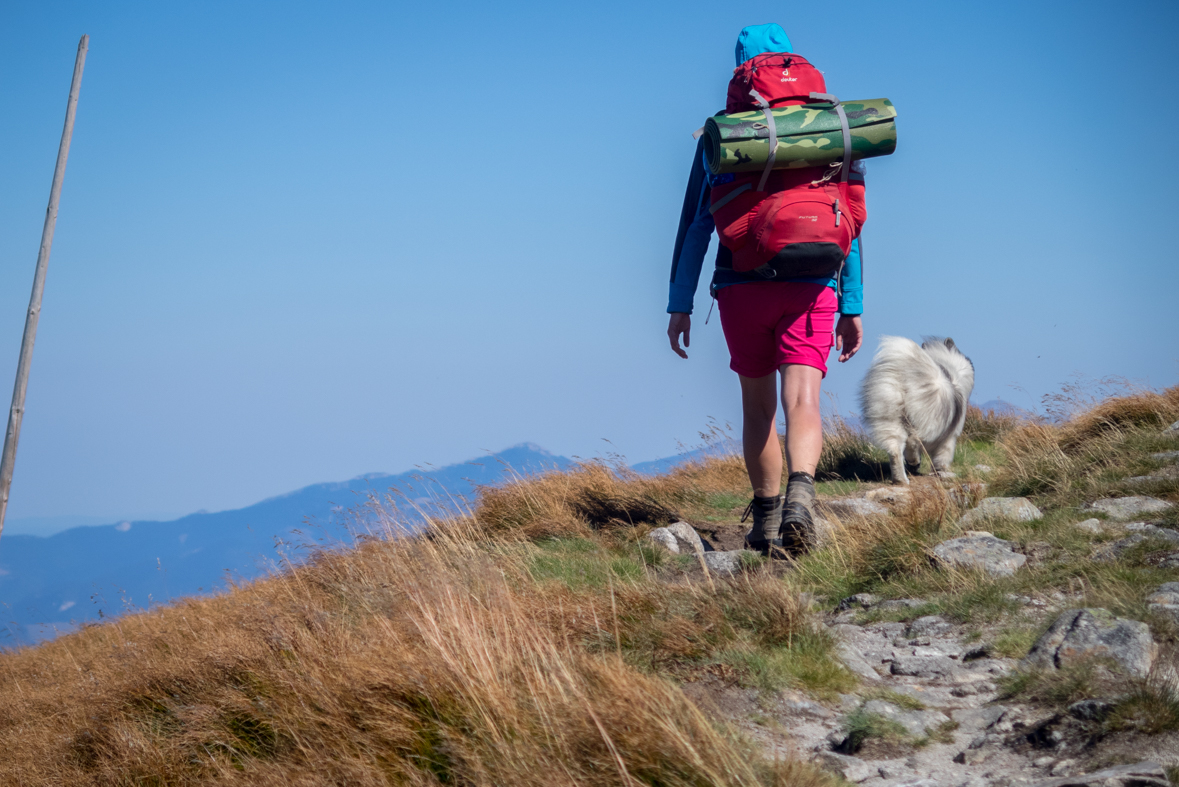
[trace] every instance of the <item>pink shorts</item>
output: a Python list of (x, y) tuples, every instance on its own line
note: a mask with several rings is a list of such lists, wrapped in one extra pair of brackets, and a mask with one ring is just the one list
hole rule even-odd
[(834, 342), (833, 331), (838, 300), (833, 289), (823, 284), (792, 282), (758, 282), (732, 285), (720, 289), (717, 294), (720, 319), (731, 357), (731, 369), (744, 377), (757, 378), (772, 374), (784, 364), (801, 364), (817, 368), (826, 376), (826, 360)]

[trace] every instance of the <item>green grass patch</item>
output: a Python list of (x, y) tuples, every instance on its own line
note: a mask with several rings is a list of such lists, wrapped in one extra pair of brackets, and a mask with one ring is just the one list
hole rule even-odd
[(847, 736), (843, 748), (846, 753), (853, 754), (859, 751), (870, 740), (877, 740), (887, 744), (898, 745), (911, 744), (912, 740), (904, 727), (899, 723), (881, 715), (865, 711), (862, 707), (845, 716), (844, 729)]
[(832, 654), (833, 643), (826, 635), (811, 634), (794, 638), (789, 647), (754, 647), (731, 650), (718, 654), (717, 661), (733, 666), (741, 675), (743, 683), (765, 691), (777, 691), (787, 688), (800, 689), (821, 700), (833, 700), (840, 694), (848, 693), (856, 688), (858, 681)]
[(926, 710), (926, 705), (915, 697), (883, 687), (874, 687), (860, 694), (865, 701), (878, 700), (889, 702), (905, 710), (914, 711)]
[(558, 581), (572, 590), (597, 589), (606, 587), (612, 582), (641, 580), (645, 575), (644, 560), (655, 557), (651, 552), (643, 552), (640, 545), (631, 545), (627, 548), (612, 550), (590, 540), (581, 538), (544, 539), (536, 542), (537, 550), (529, 558), (528, 571), (535, 582)]

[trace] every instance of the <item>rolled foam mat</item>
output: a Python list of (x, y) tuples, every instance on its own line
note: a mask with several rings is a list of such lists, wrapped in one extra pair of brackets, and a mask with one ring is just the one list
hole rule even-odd
[[(779, 141), (773, 169), (825, 166), (843, 159), (843, 139), (838, 114), (831, 103), (817, 103), (771, 109)], [(707, 161), (714, 174), (763, 171), (769, 155), (769, 130), (764, 113), (757, 110), (712, 117), (706, 121), (704, 133)], [(852, 159), (860, 159), (892, 154), (896, 146), (895, 107), (887, 98), (843, 103), (852, 139)]]

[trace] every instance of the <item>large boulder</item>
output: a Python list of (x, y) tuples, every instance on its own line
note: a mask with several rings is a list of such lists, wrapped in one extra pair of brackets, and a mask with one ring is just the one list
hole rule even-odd
[(1030, 521), (1041, 518), (1044, 514), (1026, 498), (986, 497), (977, 506), (964, 514), (959, 522), (964, 527), (975, 527), (991, 519), (1004, 519), (1018, 521)]
[(937, 545), (933, 550), (933, 554), (938, 563), (946, 567), (963, 569), (981, 569), (993, 576), (1009, 576), (1026, 563), (1026, 556), (1014, 551), (1010, 542), (1000, 539), (985, 531), (972, 531), (961, 537), (948, 540)]
[(1059, 669), (1091, 659), (1111, 659), (1132, 676), (1146, 677), (1157, 654), (1157, 647), (1146, 624), (1142, 622), (1118, 618), (1104, 608), (1071, 609), (1062, 614), (1035, 643), (1022, 663), (1025, 668), (1042, 669)]
[(1163, 767), (1153, 762), (1141, 762), (1136, 764), (1115, 766), (1088, 774), (1047, 779), (1034, 782), (1030, 787), (1172, 787)]
[(1103, 513), (1114, 519), (1126, 520), (1144, 514), (1158, 513), (1168, 510), (1173, 504), (1163, 500), (1147, 496), (1130, 496), (1119, 498), (1106, 498), (1088, 504), (1083, 508)]

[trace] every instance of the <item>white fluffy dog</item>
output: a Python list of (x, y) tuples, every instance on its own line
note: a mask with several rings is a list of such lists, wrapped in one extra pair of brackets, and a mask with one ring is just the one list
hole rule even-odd
[(894, 484), (908, 484), (906, 470), (914, 475), (920, 463), (922, 447), (929, 454), (936, 473), (949, 473), (957, 440), (963, 429), (967, 406), (974, 382), (973, 362), (958, 350), (952, 339), (928, 338), (920, 346), (908, 338), (885, 336), (862, 383), (860, 395), (861, 411), (875, 443), (888, 453), (891, 459), (891, 473)]

